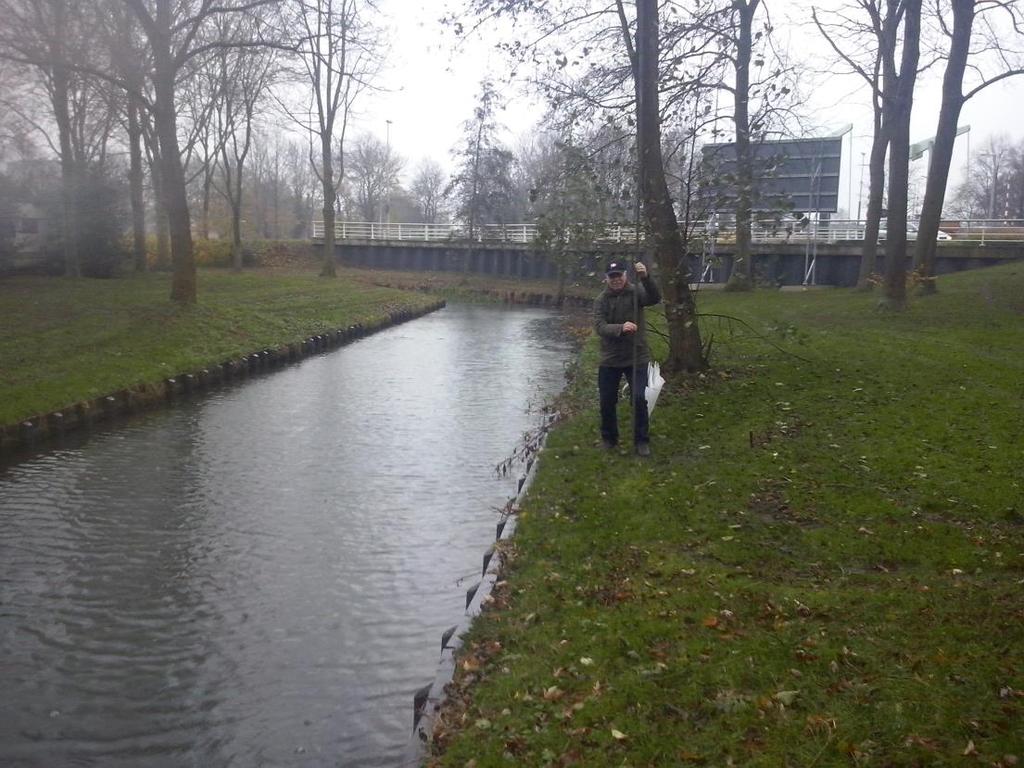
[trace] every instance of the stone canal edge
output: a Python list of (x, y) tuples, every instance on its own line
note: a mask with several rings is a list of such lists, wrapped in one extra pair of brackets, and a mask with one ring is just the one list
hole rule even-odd
[(433, 681), (415, 692), (413, 699), (413, 732), (400, 765), (404, 768), (420, 768), (428, 756), (427, 751), (438, 716), (447, 697), (446, 688), (453, 680), (456, 669), (456, 658), (463, 644), (463, 637), (490, 599), (492, 590), (499, 581), (504, 567), (501, 550), (497, 545), (511, 538), (515, 531), (518, 513), (536, 474), (539, 463), (539, 455), (550, 431), (559, 420), (558, 412), (547, 414), (544, 422), (529, 440), (522, 459), (524, 474), (517, 480), (517, 494), (506, 502), (496, 527), (495, 544), (487, 548), (483, 555), (480, 581), (466, 591), (465, 611), (461, 621), (444, 631), (440, 639), (440, 656)]

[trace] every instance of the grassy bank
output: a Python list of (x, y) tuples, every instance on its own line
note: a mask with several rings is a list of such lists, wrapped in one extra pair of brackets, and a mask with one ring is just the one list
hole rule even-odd
[(508, 555), (509, 566), (492, 605), (468, 636), (449, 707), (440, 719), (432, 766), (934, 766), (1012, 766), (1024, 759), (1024, 326), (1024, 267), (1018, 264), (941, 278), (939, 295), (917, 300), (902, 316), (878, 314), (871, 297), (849, 291), (703, 295), (702, 312), (734, 315), (750, 324), (706, 317), (703, 333), (715, 335), (715, 372), (664, 391), (652, 419), (652, 461), (597, 451), (591, 347), (583, 360), (581, 382), (570, 395), (583, 409), (552, 434)]
[(199, 304), (183, 308), (169, 302), (169, 275), (151, 275), (111, 280), (71, 280), (59, 278), (23, 277), (0, 280), (0, 426), (139, 383), (153, 381), (268, 347), (290, 343), (330, 329), (378, 321), (395, 309), (421, 307), (430, 302), (426, 297), (346, 279), (324, 280), (310, 274), (205, 271), (200, 274)]
[[(352, 267), (352, 274), (373, 285), (429, 292), (462, 302), (483, 302), (507, 299), (514, 294), (520, 303), (526, 303), (524, 298), (532, 296), (556, 297), (558, 290), (557, 280), (525, 280), (509, 277), (456, 272), (418, 272), (362, 269)], [(584, 300), (589, 304), (597, 291), (600, 276), (590, 276), (567, 283), (565, 290), (567, 298)]]

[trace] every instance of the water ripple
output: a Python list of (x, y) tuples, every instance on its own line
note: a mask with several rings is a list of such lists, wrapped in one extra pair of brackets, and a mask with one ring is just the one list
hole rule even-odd
[(514, 492), (513, 480), (495, 480), (492, 470), (533, 422), (525, 406), (560, 387), (567, 350), (546, 313), (457, 306), (168, 412), (154, 413), (0, 471), (0, 742), (0, 764), (7, 766), (384, 766), (398, 761), (411, 727), (411, 694), (434, 674), (440, 633), (462, 616), (465, 587), (477, 579), (481, 554), (493, 538), (496, 509)]

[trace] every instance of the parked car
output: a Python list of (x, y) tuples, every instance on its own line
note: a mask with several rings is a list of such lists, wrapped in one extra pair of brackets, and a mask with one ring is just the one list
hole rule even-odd
[[(907, 223), (907, 241), (916, 241), (919, 229), (917, 224), (911, 223)], [(887, 229), (885, 219), (880, 224), (878, 239), (881, 242), (886, 240)], [(939, 230), (936, 237), (936, 241), (947, 241), (952, 240), (952, 236), (942, 230)]]

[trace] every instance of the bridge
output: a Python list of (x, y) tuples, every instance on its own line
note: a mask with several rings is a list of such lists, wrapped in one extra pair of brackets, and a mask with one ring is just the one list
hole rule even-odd
[[(336, 252), (341, 263), (370, 268), (467, 272), (524, 278), (555, 278), (558, 267), (536, 246), (537, 225), (528, 223), (469, 227), (457, 224), (370, 222), (339, 221), (335, 225)], [(752, 226), (752, 249), (755, 271), (762, 281), (782, 285), (851, 285), (856, 284), (866, 224), (864, 220), (771, 219), (755, 221)], [(936, 269), (939, 274), (990, 265), (1024, 257), (1024, 220), (960, 220), (945, 222), (939, 234)], [(730, 273), (735, 252), (736, 234), (733, 225), (712, 220), (694, 223), (689, 236), (691, 269), (701, 282), (724, 282)], [(632, 256), (645, 250), (643, 235), (632, 225), (608, 224), (594, 239), (590, 247), (580, 250), (579, 269), (588, 272), (613, 255)], [(324, 235), (323, 221), (314, 221), (312, 242), (322, 244)], [(908, 227), (908, 242), (916, 239), (916, 226)], [(880, 243), (886, 239), (885, 228), (880, 231)]]

